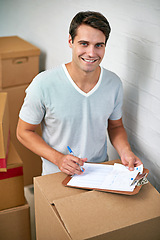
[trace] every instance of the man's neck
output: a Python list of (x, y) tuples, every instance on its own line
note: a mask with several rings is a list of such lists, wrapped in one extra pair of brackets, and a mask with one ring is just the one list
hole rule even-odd
[(100, 67), (97, 67), (94, 71), (90, 72), (86, 72), (73, 66), (72, 62), (66, 64), (66, 69), (67, 67), (68, 72), (72, 79), (75, 83), (83, 92), (87, 93), (92, 90), (97, 83), (98, 82), (101, 70)]

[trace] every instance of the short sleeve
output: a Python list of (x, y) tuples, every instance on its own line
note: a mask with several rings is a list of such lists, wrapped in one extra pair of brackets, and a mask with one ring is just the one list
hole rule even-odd
[(42, 120), (43, 119), (45, 114), (45, 110), (44, 99), (42, 90), (39, 77), (36, 77), (29, 86), (26, 90), (26, 94), (23, 105), (22, 106), (19, 115), (20, 118), (24, 121), (31, 124), (39, 124)]
[(121, 118), (122, 117), (122, 113), (123, 99), (123, 89), (122, 82), (120, 82), (117, 92), (115, 99), (114, 108), (113, 112), (112, 113), (109, 118), (111, 120), (117, 120)]

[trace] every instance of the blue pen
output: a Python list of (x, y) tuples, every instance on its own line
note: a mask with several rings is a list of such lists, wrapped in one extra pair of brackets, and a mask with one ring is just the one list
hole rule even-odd
[[(73, 152), (69, 146), (67, 146), (68, 149), (71, 155), (72, 154), (74, 156), (75, 156)], [(83, 173), (84, 171), (84, 169), (77, 163), (76, 163), (80, 168)]]

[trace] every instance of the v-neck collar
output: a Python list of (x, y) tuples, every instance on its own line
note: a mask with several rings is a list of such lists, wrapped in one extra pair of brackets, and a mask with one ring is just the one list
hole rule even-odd
[(89, 97), (90, 96), (98, 89), (102, 79), (103, 72), (103, 68), (100, 66), (101, 71), (100, 74), (99, 79), (95, 86), (87, 93), (86, 93), (79, 88), (75, 83), (71, 77), (65, 65), (66, 64), (62, 64), (63, 69), (68, 79), (74, 88), (82, 95), (86, 97)]

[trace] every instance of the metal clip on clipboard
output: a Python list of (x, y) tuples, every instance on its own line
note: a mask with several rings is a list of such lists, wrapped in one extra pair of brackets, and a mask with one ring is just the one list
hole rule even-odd
[(144, 185), (148, 183), (147, 177), (148, 173), (144, 173), (142, 174), (138, 174), (136, 178), (134, 180), (132, 184), (134, 184), (138, 186), (140, 186)]

